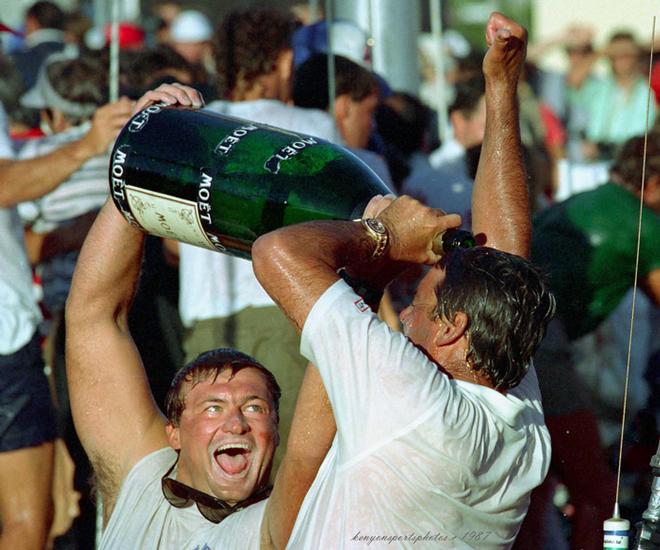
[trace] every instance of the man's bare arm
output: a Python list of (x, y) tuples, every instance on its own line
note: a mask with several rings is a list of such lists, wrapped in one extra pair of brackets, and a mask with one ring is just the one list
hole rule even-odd
[(280, 465), (262, 524), (261, 535), (261, 550), (284, 549), (287, 544), (303, 500), (317, 473), (330, 447), (336, 431), (336, 427), (332, 410), (319, 373), (314, 365), (309, 364), (300, 390), (287, 445), (287, 452)]
[(531, 236), (531, 226), (529, 200), (521, 147), (518, 111), (517, 88), (518, 79), (525, 57), (527, 34), (524, 28), (500, 14), (495, 13), (490, 16), (486, 29), (486, 38), (489, 48), (483, 62), (483, 69), (486, 82), (486, 129), (472, 197), (473, 232), (484, 236), (486, 245), (528, 258)]
[(37, 158), (24, 160), (11, 160), (5, 159), (0, 161), (0, 207), (5, 208), (13, 206), (19, 203), (41, 197), (53, 190), (81, 167), (84, 162), (93, 157), (105, 152), (131, 114), (132, 104), (126, 97), (116, 102), (100, 107), (93, 116), (91, 130), (79, 140), (63, 146), (54, 152)]
[(119, 485), (132, 466), (143, 456), (167, 445), (164, 428), (165, 420), (155, 404), (141, 360), (128, 329), (128, 313), (137, 283), (142, 256), (144, 235), (125, 221), (112, 203), (108, 201), (97, 217), (83, 246), (76, 268), (66, 308), (66, 357), (68, 382), (72, 411), (77, 432), (98, 476), (104, 498), (106, 517), (110, 514)]

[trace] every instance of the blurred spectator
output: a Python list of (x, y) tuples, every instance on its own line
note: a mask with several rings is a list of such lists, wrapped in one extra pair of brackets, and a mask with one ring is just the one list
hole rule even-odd
[(43, 135), (38, 128), (34, 129), (37, 124), (34, 115), (34, 111), (26, 109), (20, 106), (19, 102), (19, 98), (24, 91), (25, 87), (22, 76), (10, 58), (0, 51), (0, 103), (2, 103), (6, 114), (8, 130), (11, 138), (15, 140), (19, 140), (41, 135)]
[(85, 48), (85, 36), (93, 26), (93, 21), (81, 11), (77, 10), (67, 14), (64, 29), (64, 39), (67, 45), (65, 50), (79, 52)]
[[(39, 110), (44, 124), (51, 135), (27, 142), (18, 153), (18, 159), (35, 158), (49, 153), (65, 144), (78, 140), (89, 131), (91, 125), (89, 121), (100, 106), (107, 102), (107, 66), (96, 57), (88, 55), (72, 60), (55, 61), (46, 64), (41, 71), (36, 83), (20, 100), (22, 105)], [(108, 196), (107, 173), (109, 162), (109, 154), (101, 156), (95, 156), (85, 162), (73, 177), (40, 199), (19, 205), (19, 212), (35, 234), (46, 235), (60, 226), (66, 225), (85, 213), (99, 209)], [(57, 313), (63, 308), (75, 262), (76, 252), (65, 257), (49, 259), (42, 263), (42, 278), (45, 305), (51, 313)], [(33, 258), (37, 261), (42, 260), (37, 253)]]
[[(579, 101), (587, 112), (586, 133), (586, 140), (583, 147), (584, 154), (588, 158), (612, 159), (620, 145), (628, 138), (644, 133), (646, 126), (647, 99), (648, 95), (647, 84), (641, 73), (640, 59), (641, 50), (630, 32), (617, 32), (610, 39), (604, 53), (610, 59), (612, 74), (601, 80), (594, 80), (586, 82), (579, 92)], [(652, 127), (656, 112), (655, 102), (650, 101), (649, 124)]]
[[(15, 197), (10, 193), (2, 193), (0, 204), (0, 298), (0, 414), (2, 418), (0, 430), (0, 520), (2, 527), (0, 542), (5, 548), (22, 548), (28, 550), (41, 550), (45, 547), (53, 516), (51, 489), (53, 479), (54, 451), (53, 442), (56, 436), (55, 415), (47, 381), (37, 331), (37, 327), (41, 317), (33, 291), (30, 267), (25, 252), (21, 226), (15, 208)], [(4, 110), (0, 103), (0, 187), (7, 187), (6, 169), (12, 162), (13, 153), (8, 134)]]
[(53, 154), (76, 143), (86, 142), (87, 148), (76, 155), (77, 165), (73, 171), (61, 178), (58, 186), (19, 204), (18, 210), (26, 227), (26, 242), (29, 256), (41, 278), (44, 305), (52, 320), (52, 326), (49, 331), (50, 351), (48, 362), (53, 370), (59, 407), (58, 416), (60, 429), (76, 465), (75, 480), (76, 488), (83, 496), (81, 503), (81, 516), (77, 518), (75, 528), (81, 538), (81, 548), (90, 547), (94, 540), (95, 508), (90, 496), (89, 465), (76, 437), (70, 416), (64, 361), (63, 310), (80, 247), (97, 211), (108, 197), (109, 147), (130, 114), (131, 106), (127, 99), (107, 106), (107, 66), (98, 55), (87, 54), (76, 59), (49, 61), (42, 69), (35, 85), (21, 99), (22, 104), (40, 110), (43, 121), (52, 135), (26, 142), (18, 154), (18, 159), (26, 162)]
[[(334, 57), (335, 79), (334, 118), (345, 145), (375, 171), (391, 189), (393, 186), (387, 165), (382, 157), (366, 149), (374, 121), (373, 116), (379, 102), (378, 82), (371, 72), (345, 57), (337, 55)], [(300, 107), (324, 110), (329, 109), (328, 70), (328, 57), (324, 54), (314, 54), (296, 68), (294, 76), (292, 98), (294, 104)]]
[(55, 422), (50, 393), (44, 371), (37, 330), (41, 316), (35, 302), (31, 275), (26, 257), (20, 220), (14, 207), (21, 201), (34, 200), (50, 192), (70, 176), (88, 159), (104, 149), (117, 132), (107, 117), (100, 116), (92, 131), (52, 152), (33, 159), (19, 161), (13, 159), (13, 152), (7, 138), (4, 110), (0, 108), (0, 221), (3, 237), (0, 241), (0, 284), (2, 288), (0, 310), (0, 346), (2, 415), (6, 422), (0, 432), (0, 503), (3, 547), (41, 550), (46, 547), (46, 539), (52, 518), (51, 492), (53, 473), (53, 440), (55, 436)]
[(211, 48), (210, 43), (212, 35), (212, 27), (210, 22), (204, 14), (195, 10), (186, 10), (179, 13), (172, 22), (170, 30), (170, 41), (172, 48), (191, 64), (194, 65), (204, 64), (210, 61)]
[(180, 2), (173, 0), (159, 0), (151, 5), (150, 11), (155, 19), (155, 28), (152, 29), (155, 35), (155, 44), (169, 44), (171, 39), (170, 34), (170, 30), (172, 22), (182, 8)]
[(559, 120), (548, 106), (543, 103), (537, 96), (530, 82), (534, 77), (536, 69), (533, 65), (526, 63), (519, 82), (518, 93), (520, 113), (521, 137), (530, 195), (530, 205), (533, 213), (546, 206), (548, 201), (553, 195), (555, 187), (556, 160), (563, 156), (563, 129)]
[(126, 94), (133, 99), (139, 98), (147, 91), (155, 88), (164, 83), (178, 82), (189, 85), (194, 85), (194, 76), (189, 64), (186, 60), (170, 47), (161, 45), (153, 49), (147, 49), (133, 58), (125, 69), (124, 74), (124, 86)]
[[(566, 131), (565, 155), (571, 161), (580, 162), (584, 160), (583, 146), (588, 118), (588, 106), (582, 97), (581, 89), (587, 89), (593, 86), (598, 80), (593, 71), (598, 55), (593, 46), (593, 28), (581, 25), (571, 25), (563, 33), (544, 41), (531, 45), (528, 50), (528, 59), (535, 68), (528, 78), (540, 101), (545, 104), (559, 117)], [(559, 47), (562, 48), (566, 57), (567, 67), (565, 72), (561, 73), (539, 69), (542, 59), (547, 52)]]
[[(350, 20), (337, 19), (331, 25), (333, 53), (348, 59), (362, 66), (370, 66), (371, 56), (367, 33)], [(293, 35), (292, 44), (294, 51), (294, 64), (296, 68), (314, 54), (328, 54), (327, 21), (323, 20), (307, 26), (300, 27)]]
[(194, 10), (183, 10), (175, 17), (171, 24), (169, 45), (181, 56), (186, 60), (193, 75), (192, 85), (202, 93), (206, 100), (217, 98), (212, 76), (214, 70), (211, 41), (212, 35), (212, 27), (208, 18), (201, 12)]
[[(441, 39), (440, 52), (442, 56), (442, 65), (444, 72), (441, 83), (445, 106), (451, 105), (454, 100), (454, 86), (458, 81), (473, 78), (481, 75), (481, 61), (483, 57), (483, 52), (474, 52), (468, 41), (460, 33), (453, 29), (446, 29)], [(437, 50), (436, 39), (431, 33), (424, 33), (419, 36), (418, 42), (421, 80), (420, 91), (420, 97), (425, 104), (434, 109), (440, 108), (438, 95), (437, 80)], [(468, 75), (462, 74), (465, 62), (474, 57), (478, 58), (478, 63), (474, 72)]]
[[(256, 280), (249, 261), (189, 245), (181, 244), (180, 249), (180, 315), (186, 329), (184, 348), (187, 357), (194, 358), (202, 351), (219, 347), (231, 347), (249, 354), (268, 365), (282, 388), (279, 425), (282, 443), (286, 442), (297, 395), (307, 362), (299, 353), (299, 335)], [(213, 41), (220, 96), (226, 100), (211, 103), (207, 107), (213, 111), (310, 135), (336, 142), (341, 142), (332, 117), (322, 111), (289, 106), (293, 70), (291, 36), (296, 24), (293, 16), (271, 9), (252, 8), (230, 12), (215, 31)], [(285, 447), (281, 443), (274, 459), (273, 474), (276, 469)]]
[(471, 225), (471, 198), (473, 185), (485, 130), (486, 116), (485, 97), (485, 84), (482, 77), (457, 83), (455, 99), (449, 110), (449, 116), (452, 132), (440, 147), (429, 156), (430, 166), (413, 174), (403, 182), (402, 192), (412, 195), (428, 205), (461, 215), (463, 226), (469, 229)]
[[(346, 58), (355, 63), (371, 71), (371, 50), (370, 41), (367, 33), (351, 20), (336, 19), (332, 24), (331, 33), (333, 53)], [(297, 67), (311, 56), (315, 54), (328, 54), (327, 21), (323, 20), (316, 23), (298, 28), (293, 35), (292, 42), (294, 53), (294, 67)], [(389, 85), (382, 76), (374, 72), (374, 76), (377, 80), (381, 99), (387, 97), (391, 92)]]
[(428, 156), (430, 144), (430, 125), (433, 119), (433, 112), (416, 97), (404, 92), (394, 92), (384, 100), (378, 108), (375, 116), (377, 131), (384, 143), (385, 157), (395, 188), (399, 192), (404, 179), (413, 174), (428, 167)]
[(55, 3), (47, 1), (39, 1), (30, 6), (26, 12), (25, 19), (25, 43), (22, 50), (12, 54), (13, 61), (23, 76), (26, 87), (32, 87), (35, 83), (40, 68), (45, 59), (53, 53), (61, 51), (65, 47), (64, 36), (65, 14)]
[[(646, 159), (644, 153), (645, 138), (635, 137), (625, 143), (610, 172), (610, 182), (590, 191), (578, 194), (543, 211), (534, 220), (532, 260), (549, 275), (550, 285), (557, 301), (557, 315), (534, 359), (543, 400), (546, 421), (553, 443), (551, 474), (567, 487), (575, 512), (572, 518), (572, 548), (590, 550), (602, 549), (602, 540), (599, 536), (603, 521), (611, 515), (615, 489), (615, 479), (605, 459), (588, 390), (574, 369), (579, 341), (598, 327), (609, 316), (624, 297), (637, 275), (639, 284), (656, 304), (660, 303), (660, 130), (649, 133)], [(532, 503), (517, 542), (519, 549), (539, 548), (544, 524), (544, 508), (550, 497), (552, 476), (532, 496)], [(635, 264), (643, 165), (646, 161), (639, 271)]]

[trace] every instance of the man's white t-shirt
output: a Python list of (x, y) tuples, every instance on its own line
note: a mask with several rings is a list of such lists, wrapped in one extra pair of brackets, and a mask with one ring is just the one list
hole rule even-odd
[[(248, 307), (274, 306), (273, 302), (257, 281), (250, 261), (230, 256), (187, 244), (180, 244), (180, 287), (179, 310), (183, 324), (190, 328), (196, 321), (229, 316)], [(216, 101), (206, 106), (211, 111), (314, 136), (336, 143), (342, 142), (333, 120), (327, 113), (319, 110), (293, 107), (276, 100), (259, 100), (238, 102)]]
[(327, 548), (338, 550), (368, 543), (370, 548), (508, 548), (513, 541), (528, 508), (530, 491), (544, 480), (550, 461), (550, 438), (544, 422), (536, 376), (533, 367), (520, 385), (505, 395), (479, 385), (450, 379), (402, 334), (392, 332), (343, 281), (338, 281), (322, 295), (310, 312), (302, 333), (301, 353), (318, 367), (335, 414), (338, 433), (300, 509), (288, 549)]
[(258, 550), (261, 522), (266, 504), (265, 500), (232, 514), (218, 524), (211, 523), (202, 516), (195, 505), (185, 508), (175, 508), (163, 496), (160, 479), (176, 460), (176, 452), (168, 446), (146, 456), (135, 465), (124, 480), (109, 522), (102, 536), (99, 550)]

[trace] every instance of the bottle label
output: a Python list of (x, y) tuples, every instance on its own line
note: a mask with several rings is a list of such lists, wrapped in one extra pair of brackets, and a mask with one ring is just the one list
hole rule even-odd
[(141, 227), (149, 233), (166, 238), (174, 239), (205, 248), (222, 252), (226, 250), (217, 237), (204, 231), (197, 202), (187, 200), (128, 185), (124, 189), (133, 216)]
[(621, 550), (629, 548), (629, 540), (628, 531), (610, 531), (606, 530), (604, 533), (604, 544), (603, 546), (604, 550)]

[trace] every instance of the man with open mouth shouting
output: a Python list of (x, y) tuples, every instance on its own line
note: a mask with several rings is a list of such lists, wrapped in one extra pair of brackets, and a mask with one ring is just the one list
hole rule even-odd
[[(129, 225), (111, 203), (106, 203), (90, 232), (81, 253), (67, 305), (67, 370), (72, 409), (78, 434), (94, 468), (103, 505), (104, 527), (100, 548), (116, 550), (155, 549), (199, 550), (257, 547), (258, 527), (269, 490), (267, 486), (273, 454), (278, 444), (278, 411), (280, 390), (272, 374), (252, 358), (235, 350), (221, 349), (202, 354), (176, 374), (165, 402), (166, 418), (155, 404), (140, 358), (127, 327), (127, 316), (140, 271), (144, 234)], [(247, 508), (241, 515), (231, 513)]]

